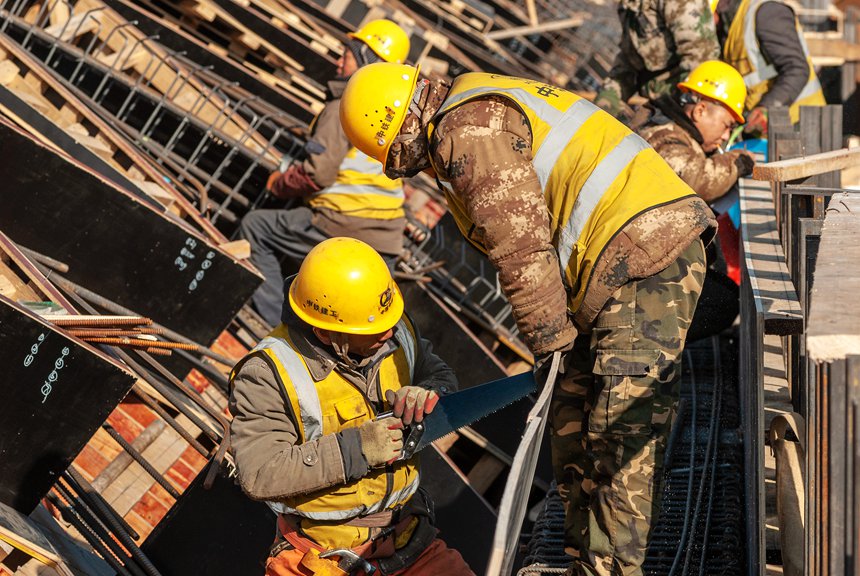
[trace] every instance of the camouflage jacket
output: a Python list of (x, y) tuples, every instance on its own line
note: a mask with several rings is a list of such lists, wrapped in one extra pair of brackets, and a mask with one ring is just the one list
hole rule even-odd
[(619, 0), (618, 12), (622, 27), (620, 48), (608, 77), (598, 95), (596, 102), (615, 115), (621, 102), (625, 102), (633, 95), (637, 93), (652, 99), (660, 95), (674, 92), (676, 83), (684, 79), (690, 71), (703, 62), (720, 59), (720, 48), (712, 15), (707, 0)]
[(584, 301), (575, 314), (568, 314), (568, 296), (562, 281), (557, 253), (554, 246), (545, 198), (532, 162), (531, 133), (527, 119), (508, 99), (489, 96), (468, 102), (446, 113), (438, 123), (428, 144), (434, 163), (462, 202), (476, 229), (471, 236), (480, 239), (498, 273), (501, 285), (513, 309), (513, 313), (525, 343), (535, 355), (540, 356), (570, 346), (578, 331), (590, 331), (592, 324), (613, 292), (631, 279), (651, 276), (665, 268), (696, 238), (715, 227), (713, 215), (704, 202), (695, 197), (687, 197), (671, 204), (654, 207), (626, 224), (605, 248), (599, 261), (595, 263)]
[(706, 154), (701, 146), (702, 138), (698, 131), (679, 106), (670, 97), (665, 97), (648, 106), (652, 114), (647, 122), (637, 131), (666, 161), (679, 176), (702, 198), (709, 204), (727, 193), (738, 180), (739, 172), (736, 160), (741, 155), (741, 151), (730, 151), (723, 154), (716, 153)]

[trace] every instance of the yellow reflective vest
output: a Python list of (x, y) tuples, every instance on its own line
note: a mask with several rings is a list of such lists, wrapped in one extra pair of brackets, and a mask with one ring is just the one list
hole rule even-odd
[[(300, 518), (302, 532), (320, 545), (329, 548), (354, 547), (369, 539), (368, 528), (343, 525), (350, 519), (396, 508), (406, 503), (419, 488), (418, 459), (414, 458), (406, 462), (400, 461), (386, 467), (373, 469), (363, 478), (269, 504), (276, 513), (290, 514)], [(298, 443), (304, 443), (360, 425), (376, 416), (374, 406), (359, 389), (334, 370), (323, 380), (314, 382), (303, 356), (297, 352), (288, 328), (281, 323), (248, 354), (264, 355), (275, 368), (276, 378), (283, 387), (299, 433)], [(387, 390), (395, 390), (411, 383), (417, 350), (414, 331), (407, 321), (402, 320), (396, 325), (395, 338), (399, 345), (396, 351), (383, 359), (379, 365), (378, 398), (384, 398)]]
[[(745, 109), (750, 110), (759, 104), (764, 95), (768, 92), (778, 76), (776, 68), (766, 60), (760, 49), (756, 34), (756, 15), (759, 8), (766, 2), (780, 0), (743, 0), (731, 24), (723, 50), (723, 59), (737, 69), (743, 77), (748, 90)], [(795, 17), (796, 31), (804, 52), (809, 68), (809, 77), (804, 87), (789, 109), (792, 122), (799, 121), (799, 106), (822, 106), (826, 104), (819, 81), (815, 73), (810, 55), (799, 23)]]
[(310, 197), (308, 204), (313, 207), (329, 209), (355, 217), (387, 220), (404, 217), (404, 193), (400, 179), (393, 180), (384, 175), (382, 164), (353, 147), (348, 152), (341, 164), (334, 184), (317, 192)]
[[(569, 294), (568, 309), (575, 314), (583, 299), (594, 266), (609, 242), (632, 220), (648, 210), (695, 194), (645, 141), (595, 105), (572, 92), (536, 81), (482, 73), (468, 73), (458, 77), (429, 128), (429, 138), (443, 114), (470, 100), (491, 95), (504, 97), (512, 101), (528, 119), (532, 134), (532, 161), (542, 187), (552, 226), (552, 236), (562, 269), (562, 278)], [(439, 178), (448, 200), (448, 206), (461, 231), (467, 238), (473, 225), (462, 201), (447, 182)], [(434, 166), (438, 175), (447, 172)]]

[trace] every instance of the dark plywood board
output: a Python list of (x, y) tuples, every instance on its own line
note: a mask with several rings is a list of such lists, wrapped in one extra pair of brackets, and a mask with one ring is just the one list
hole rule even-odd
[(448, 546), (457, 550), (476, 574), (484, 574), (492, 542), (493, 532), (496, 521), (496, 515), (485, 501), (470, 487), (466, 481), (452, 466), (447, 458), (433, 446), (421, 452), (421, 484), (429, 493), (434, 502), (436, 517), (436, 525), (439, 530), (439, 537), (445, 541)]
[(5, 86), (0, 85), (0, 106), (15, 115), (16, 121), (23, 124), (29, 131), (36, 132), (78, 161), (118, 185), (131, 192), (157, 210), (163, 209), (134, 183), (103, 159), (86, 147), (78, 142), (66, 132), (30, 106)]
[(174, 222), (73, 160), (59, 156), (19, 130), (0, 123), (0, 179), (4, 184), (0, 189), (0, 228), (17, 243), (64, 262), (70, 266), (69, 279), (201, 343), (211, 344), (262, 281), (260, 276), (219, 250), (191, 228)]
[(253, 501), (243, 494), (240, 488), (222, 470), (210, 490), (203, 489), (203, 481), (207, 467), (190, 485), (142, 545), (142, 549), (163, 576), (184, 576), (192, 574), (205, 574), (209, 576), (233, 576), (239, 574), (263, 574), (266, 559), (275, 535), (275, 516), (265, 503)]
[(0, 476), (0, 501), (28, 515), (133, 385), (135, 376), (82, 342), (70, 337), (34, 316), (7, 299), (0, 297), (0, 364), (4, 368), (0, 380), (0, 460), (3, 472)]
[[(421, 335), (432, 343), (434, 352), (447, 363), (456, 373), (463, 389), (501, 378), (506, 375), (498, 365), (488, 357), (487, 352), (457, 324), (447, 311), (442, 309), (427, 293), (414, 283), (401, 283), (407, 312), (414, 321)], [(472, 425), (473, 429), (507, 454), (513, 456), (521, 439), (525, 426), (526, 417), (534, 402), (532, 398), (525, 398), (488, 416)], [(548, 482), (553, 477), (547, 449), (541, 455), (537, 477)]]
[[(275, 514), (263, 503), (250, 500), (233, 481), (221, 471), (211, 490), (205, 490), (202, 485), (205, 470), (192, 483), (141, 547), (163, 576), (184, 576), (188, 574), (205, 574), (209, 576), (233, 576), (237, 574), (261, 574), (275, 534)], [(430, 494), (435, 504), (436, 522), (441, 538), (461, 553), (476, 573), (483, 573), (495, 522), (495, 515), (486, 503), (468, 485), (465, 480), (437, 450), (429, 448), (421, 453), (421, 484)], [(230, 541), (225, 547), (225, 538)]]

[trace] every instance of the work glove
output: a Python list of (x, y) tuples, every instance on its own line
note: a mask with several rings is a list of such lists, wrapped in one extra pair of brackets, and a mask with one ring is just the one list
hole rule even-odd
[(403, 446), (403, 423), (397, 418), (390, 417), (380, 420), (374, 420), (363, 423), (359, 428), (359, 433), (361, 444), (361, 450), (370, 468), (381, 467), (394, 461), (400, 456)]
[(533, 370), (535, 380), (538, 390), (542, 389), (549, 379), (551, 375), (550, 373), (552, 365), (553, 356), (557, 353), (560, 355), (557, 372), (556, 383), (559, 376), (565, 374), (565, 367), (567, 360), (567, 355), (573, 348), (572, 342), (559, 350), (536, 357)]
[(415, 422), (421, 422), (426, 414), (431, 413), (435, 407), (439, 399), (438, 394), (434, 391), (417, 386), (404, 386), (395, 392), (390, 390), (386, 392), (386, 399), (391, 406), (394, 416), (401, 419), (403, 425), (409, 425)]
[(745, 139), (766, 138), (768, 129), (768, 121), (766, 108), (760, 106), (755, 108), (747, 114), (743, 132)]
[(742, 178), (752, 174), (755, 163), (753, 156), (749, 153), (745, 151), (740, 151), (734, 162), (738, 172), (738, 177)]

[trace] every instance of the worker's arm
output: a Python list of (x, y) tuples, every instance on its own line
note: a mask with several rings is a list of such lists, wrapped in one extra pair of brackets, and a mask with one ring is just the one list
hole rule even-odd
[(666, 0), (663, 6), (664, 20), (670, 31), (674, 40), (676, 53), (680, 60), (678, 68), (686, 73), (690, 72), (706, 60), (720, 60), (720, 48), (717, 37), (713, 16), (707, 0)]
[(739, 150), (706, 156), (692, 147), (690, 142), (675, 133), (679, 128), (672, 129), (668, 126), (647, 134), (646, 139), (669, 165), (701, 198), (710, 203), (723, 196), (732, 188), (739, 178), (750, 174), (754, 162), (752, 157)]
[(468, 233), (472, 240), (484, 246), (499, 275), (500, 284), (512, 307), (513, 314), (525, 343), (537, 357), (570, 345), (577, 333), (567, 312), (567, 295), (563, 285), (557, 255), (552, 243), (548, 208), (532, 162), (531, 135), (527, 119), (503, 98), (483, 98), (463, 105), (445, 115), (437, 127), (430, 144), (435, 166), (442, 172), (438, 175), (452, 185), (454, 194), (476, 226)]
[(269, 188), (275, 196), (282, 198), (310, 195), (335, 183), (339, 168), (350, 147), (339, 121), (339, 99), (328, 102), (318, 116), (309, 137), (308, 156), (304, 161), (291, 165), (285, 172), (270, 179)]
[(345, 482), (365, 475), (369, 467), (361, 451), (358, 429), (351, 429), (339, 434), (330, 434), (299, 445), (297, 426), (278, 383), (268, 364), (262, 358), (251, 358), (242, 367), (234, 379), (234, 385), (230, 400), (230, 409), (233, 416), (231, 427), (231, 442), (241, 488), (252, 498), (259, 500), (274, 500), (310, 492)]
[(790, 106), (802, 91), (809, 77), (809, 66), (796, 27), (794, 12), (790, 7), (780, 2), (765, 2), (756, 13), (756, 36), (763, 55), (776, 69), (778, 75), (768, 91), (757, 106)]

